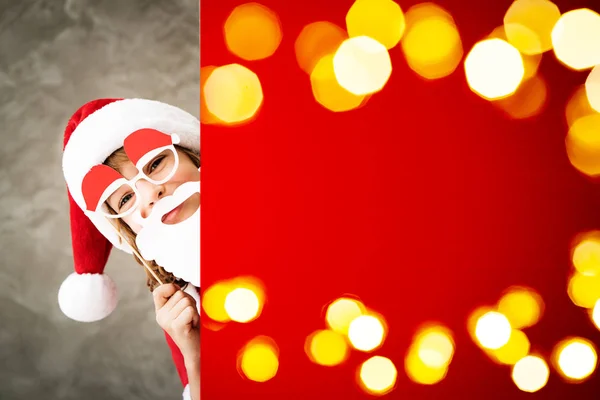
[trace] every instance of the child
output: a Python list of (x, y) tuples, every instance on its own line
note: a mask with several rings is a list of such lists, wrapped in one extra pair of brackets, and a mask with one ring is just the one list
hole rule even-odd
[(180, 109), (160, 102), (140, 99), (98, 99), (85, 104), (69, 119), (64, 138), (63, 171), (69, 194), (72, 241), (74, 252), (75, 271), (63, 283), (59, 291), (59, 306), (66, 316), (78, 321), (91, 322), (105, 318), (116, 308), (117, 300), (115, 283), (103, 272), (113, 246), (132, 254), (146, 270), (148, 287), (153, 293), (157, 321), (163, 330), (184, 388), (183, 398), (196, 400), (200, 398), (199, 277), (200, 261), (200, 126), (198, 119)]

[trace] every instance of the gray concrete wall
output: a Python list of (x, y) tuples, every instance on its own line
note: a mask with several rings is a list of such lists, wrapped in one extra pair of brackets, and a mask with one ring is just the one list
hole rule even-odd
[(161, 332), (155, 322), (151, 296), (145, 286), (145, 274), (129, 255), (114, 250), (106, 270), (118, 284), (121, 303), (111, 316), (99, 323), (83, 324), (68, 320), (57, 306), (57, 291), (63, 279), (73, 270), (66, 191), (61, 171), (62, 135), (68, 117), (84, 102), (97, 97), (146, 97), (172, 103), (198, 116), (199, 86), (198, 5), (197, 0), (0, 0), (0, 234), (0, 400), (27, 399), (179, 399), (181, 387)]

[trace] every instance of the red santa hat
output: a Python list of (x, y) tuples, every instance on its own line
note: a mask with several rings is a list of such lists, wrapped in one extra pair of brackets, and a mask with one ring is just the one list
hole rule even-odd
[(59, 305), (63, 313), (72, 319), (83, 322), (91, 322), (105, 318), (115, 309), (118, 301), (116, 285), (112, 279), (103, 272), (113, 246), (128, 253), (133, 253), (128, 245), (121, 242), (114, 228), (104, 216), (88, 211), (82, 191), (82, 183), (87, 173), (94, 167), (104, 163), (109, 156), (124, 145), (124, 141), (131, 133), (146, 129), (149, 133), (157, 131), (170, 135), (178, 135), (179, 145), (200, 154), (200, 124), (198, 119), (190, 114), (176, 107), (156, 101), (141, 99), (98, 99), (84, 105), (69, 119), (64, 136), (64, 146), (62, 168), (68, 191), (72, 242), (75, 272), (69, 275), (61, 285), (58, 295)]

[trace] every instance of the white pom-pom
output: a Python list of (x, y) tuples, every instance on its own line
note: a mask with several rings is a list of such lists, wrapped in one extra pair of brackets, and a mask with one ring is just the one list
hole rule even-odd
[(72, 273), (65, 280), (60, 287), (58, 295), (58, 302), (61, 310), (65, 315), (74, 320), (82, 322), (92, 322), (100, 320), (110, 315), (116, 307), (118, 302), (117, 289), (113, 280), (108, 276), (104, 274), (82, 274)]

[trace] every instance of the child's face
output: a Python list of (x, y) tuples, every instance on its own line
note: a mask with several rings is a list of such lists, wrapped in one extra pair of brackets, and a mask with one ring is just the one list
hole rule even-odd
[[(139, 203), (139, 211), (142, 217), (146, 218), (150, 215), (153, 206), (159, 199), (171, 195), (182, 183), (200, 180), (200, 175), (196, 166), (186, 154), (177, 149), (179, 160), (179, 165), (176, 172), (170, 180), (162, 184), (156, 185), (141, 178), (136, 184), (140, 196)], [(169, 213), (163, 218), (163, 222), (168, 225), (176, 224), (185, 220), (194, 214), (198, 209), (200, 205), (200, 194), (196, 193), (183, 202), (179, 207)], [(138, 174), (138, 170), (132, 162), (128, 160), (119, 166), (119, 171), (124, 178), (129, 179), (133, 178)], [(131, 213), (122, 219), (137, 235), (142, 228), (134, 219), (134, 213)], [(115, 194), (107, 199), (107, 203), (115, 210), (118, 210), (119, 199), (119, 195)]]

